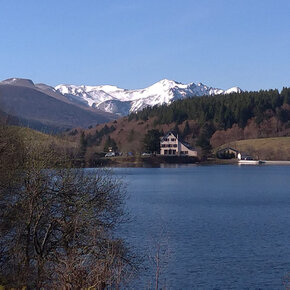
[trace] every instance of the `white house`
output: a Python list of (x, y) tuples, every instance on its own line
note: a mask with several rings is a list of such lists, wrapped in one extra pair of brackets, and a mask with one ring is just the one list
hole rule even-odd
[(170, 131), (166, 135), (161, 138), (160, 145), (160, 155), (173, 156), (192, 156), (197, 157), (197, 151), (190, 147), (190, 145), (186, 143), (181, 141), (178, 136), (178, 134), (176, 137), (174, 133)]

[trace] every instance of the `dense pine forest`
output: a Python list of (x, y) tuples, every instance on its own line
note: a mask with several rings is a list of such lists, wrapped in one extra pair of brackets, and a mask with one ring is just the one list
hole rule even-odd
[(249, 119), (254, 118), (257, 124), (259, 124), (270, 117), (276, 115), (280, 121), (284, 123), (288, 121), (290, 112), (287, 106), (283, 107), (284, 104), (290, 104), (290, 88), (283, 88), (280, 94), (278, 90), (262, 90), (258, 92), (251, 92), (235, 93), (227, 95), (207, 97), (197, 97), (176, 101), (169, 106), (164, 105), (159, 107), (148, 107), (137, 113), (133, 113), (129, 116), (129, 120), (146, 120), (155, 117), (155, 125), (160, 124), (167, 124), (175, 122), (179, 125), (186, 120), (195, 120), (201, 125), (207, 122), (211, 122), (215, 129), (226, 129), (231, 128), (233, 124), (237, 124), (242, 128), (246, 126)]

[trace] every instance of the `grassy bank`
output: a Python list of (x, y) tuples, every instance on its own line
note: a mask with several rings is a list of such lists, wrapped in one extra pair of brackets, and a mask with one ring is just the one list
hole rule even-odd
[(58, 135), (51, 135), (34, 130), (29, 128), (23, 127), (13, 126), (9, 126), (10, 130), (11, 130), (21, 138), (27, 146), (34, 144), (34, 146), (38, 146), (41, 148), (45, 147), (54, 146), (58, 148), (69, 149), (74, 150), (78, 147), (78, 143), (73, 141), (67, 140), (66, 138), (57, 136)]
[(276, 137), (274, 138), (268, 138), (252, 139), (236, 141), (225, 144), (219, 147), (214, 150), (215, 152), (221, 149), (226, 147), (230, 147), (242, 152), (252, 155), (255, 159), (276, 160), (290, 160), (290, 137)]

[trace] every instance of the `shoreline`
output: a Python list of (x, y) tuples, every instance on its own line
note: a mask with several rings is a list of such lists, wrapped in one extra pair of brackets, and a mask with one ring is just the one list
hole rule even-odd
[[(196, 158), (175, 156), (157, 156), (143, 157), (139, 156), (125, 157), (119, 157), (111, 157), (101, 158), (95, 161), (95, 163), (84, 167), (88, 168), (103, 167), (134, 167), (138, 168), (143, 167), (143, 168), (150, 167), (160, 167), (174, 165), (238, 165), (243, 166), (247, 164), (239, 164), (237, 159), (224, 159), (210, 158), (206, 160), (200, 160)], [(290, 166), (290, 161), (282, 160), (278, 160), (274, 161), (263, 160), (263, 163), (258, 165), (283, 165)]]

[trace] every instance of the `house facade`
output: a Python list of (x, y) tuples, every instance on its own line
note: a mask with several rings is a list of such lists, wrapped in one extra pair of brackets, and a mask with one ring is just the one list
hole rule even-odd
[(173, 156), (190, 156), (197, 157), (197, 151), (190, 147), (190, 145), (180, 140), (179, 137), (172, 132), (171, 131), (161, 138), (160, 143), (160, 155)]
[(235, 149), (228, 147), (221, 149), (216, 152), (216, 156), (221, 159), (226, 159), (237, 158), (238, 156), (239, 151), (238, 151)]

